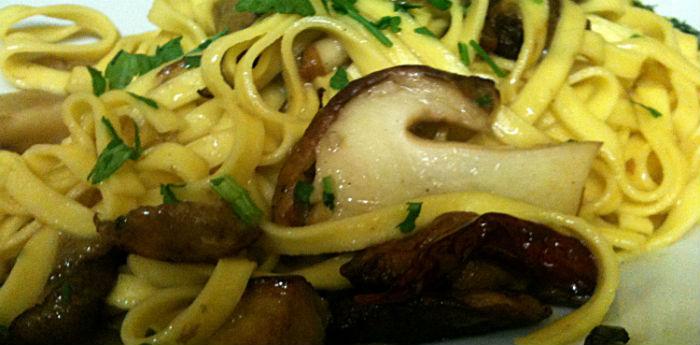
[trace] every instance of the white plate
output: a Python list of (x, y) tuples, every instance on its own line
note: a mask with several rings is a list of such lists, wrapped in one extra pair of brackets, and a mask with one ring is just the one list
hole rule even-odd
[[(632, 339), (630, 345), (700, 345), (700, 231), (697, 227), (694, 231), (677, 244), (663, 250), (622, 266), (621, 285), (615, 302), (605, 323), (623, 326), (629, 331)], [(109, 0), (0, 0), (0, 6), (11, 4), (23, 4), (36, 6), (63, 3), (87, 5), (106, 13), (116, 24), (124, 35), (146, 31), (155, 28), (147, 20), (146, 16), (150, 7), (150, 1), (142, 0), (117, 1)], [(696, 28), (700, 28), (700, 0), (678, 0), (662, 2), (655, 0), (661, 2), (656, 8), (657, 12), (684, 19)], [(514, 337), (526, 334), (530, 330), (515, 330), (435, 344), (448, 345), (492, 345), (511, 344)], [(14, 89), (4, 81), (0, 79), (0, 94)], [(654, 0), (643, 1), (653, 4)]]

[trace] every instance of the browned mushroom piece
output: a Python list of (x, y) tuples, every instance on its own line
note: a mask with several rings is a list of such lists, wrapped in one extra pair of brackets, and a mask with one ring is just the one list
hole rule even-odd
[(82, 240), (64, 237), (59, 255), (58, 266), (50, 277), (46, 294), (41, 303), (26, 311), (14, 320), (9, 328), (7, 344), (20, 345), (71, 345), (90, 338), (97, 330), (100, 323), (103, 319), (104, 300), (115, 284), (119, 265), (123, 260), (123, 255), (113, 250), (104, 241)]
[(481, 35), (480, 44), (485, 50), (505, 58), (515, 60), (519, 55), (524, 39), (524, 35), (522, 17), (517, 0), (497, 0), (495, 1), (490, 1), (488, 12)]
[[(463, 273), (467, 261), (484, 258), (496, 262), (502, 267), (519, 273), (518, 277), (528, 279), (527, 291), (548, 302), (569, 305), (580, 305), (590, 297), (596, 286), (597, 271), (592, 254), (579, 240), (558, 233), (548, 227), (503, 214), (489, 213), (476, 218), (473, 214), (462, 212), (451, 212), (436, 218), (431, 225), (414, 236), (381, 244), (361, 252), (341, 268), (341, 273), (358, 289), (368, 294), (356, 296), (359, 300), (376, 303), (401, 301), (421, 293), (446, 287), (468, 289), (469, 285), (464, 282), (453, 281)], [(501, 274), (501, 277), (490, 282), (501, 286), (480, 286), (489, 289), (517, 283), (517, 279), (506, 276), (501, 272), (492, 271), (491, 274)]]
[(157, 75), (161, 84), (164, 83), (181, 75), (187, 71), (187, 64), (185, 59), (180, 59), (170, 63), (164, 67), (159, 71)]
[(332, 38), (323, 38), (311, 44), (304, 49), (300, 58), (299, 72), (302, 78), (307, 81), (311, 81), (315, 78), (321, 76), (331, 73), (334, 69), (344, 64), (348, 59), (348, 55), (345, 51), (340, 41)]
[(247, 12), (239, 12), (235, 9), (239, 0), (219, 0), (214, 3), (213, 12), (214, 21), (217, 32), (227, 30), (230, 32), (235, 32), (246, 28), (253, 24), (258, 17), (256, 14)]
[[(272, 213), (273, 221), (280, 224), (299, 226), (306, 224), (310, 209), (307, 205), (294, 200), (294, 189), (298, 182), (302, 181), (310, 183), (314, 180), (317, 155), (323, 144), (334, 133), (328, 131), (336, 122), (354, 116), (353, 112), (346, 108), (356, 109), (374, 101), (371, 96), (385, 94), (390, 97), (389, 101), (396, 102), (381, 106), (397, 106), (404, 104), (417, 107), (417, 102), (410, 102), (406, 97), (414, 96), (416, 101), (425, 105), (416, 109), (409, 127), (424, 120), (449, 122), (477, 131), (487, 129), (490, 123), (490, 113), (498, 102), (499, 96), (492, 81), (474, 77), (467, 77), (438, 70), (425, 66), (410, 66), (395, 67), (374, 73), (352, 82), (335, 96), (315, 117), (300, 140), (294, 147), (279, 175), (273, 200)], [(477, 105), (476, 99), (489, 99), (481, 106)], [(403, 112), (403, 108), (395, 111)], [(385, 111), (392, 112), (392, 108)]]
[(329, 313), (327, 305), (304, 278), (296, 276), (286, 277), (268, 277), (252, 279), (229, 321), (222, 326), (207, 343), (211, 345), (320, 345), (324, 344), (325, 331), (329, 318)]
[(213, 205), (191, 202), (182, 202), (175, 204), (143, 207), (133, 210), (126, 215), (118, 218), (114, 221), (96, 221), (99, 233), (128, 252), (159, 260), (178, 262), (212, 262), (221, 258), (234, 255), (254, 242), (261, 235), (261, 230), (257, 227), (245, 224), (235, 216), (231, 209), (222, 204)]
[(49, 144), (58, 143), (69, 135), (67, 127), (63, 124), (62, 115), (62, 103), (66, 97), (42, 91), (32, 90), (30, 91), (21, 91), (0, 95), (0, 149), (6, 149), (21, 153), (33, 145), (38, 144)]
[(454, 296), (419, 296), (402, 303), (384, 304), (362, 304), (347, 296), (330, 298), (330, 303), (332, 316), (327, 335), (329, 344), (388, 343), (411, 344), (427, 342), (469, 335), (481, 334), (502, 329), (524, 326), (536, 323), (551, 315), (551, 309), (530, 296), (522, 294), (484, 291), (475, 291), (467, 294)]

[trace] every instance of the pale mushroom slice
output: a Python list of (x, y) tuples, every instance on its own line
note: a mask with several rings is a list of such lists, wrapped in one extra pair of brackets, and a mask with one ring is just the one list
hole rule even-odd
[(599, 143), (571, 143), (526, 149), (481, 146), (464, 142), (431, 140), (417, 135), (411, 130), (421, 123), (443, 123), (477, 132), (489, 132), (495, 107), (498, 103), (498, 94), (492, 81), (474, 77), (464, 77), (422, 66), (400, 66), (375, 73), (351, 83), (319, 112), (281, 170), (273, 203), (273, 221), (287, 225), (303, 225), (318, 219), (310, 216), (312, 207), (294, 199), (294, 190), (299, 181), (313, 184), (317, 200), (325, 179), (333, 180), (334, 208), (326, 210), (328, 217), (336, 218), (356, 215), (382, 207), (408, 201), (426, 195), (468, 191), (480, 191), (508, 197), (572, 215), (578, 211), (585, 182), (598, 149)]
[(69, 132), (62, 120), (62, 103), (66, 97), (42, 91), (32, 90), (26, 90), (0, 95), (0, 149), (6, 149), (21, 153), (33, 145), (57, 143), (68, 136)]

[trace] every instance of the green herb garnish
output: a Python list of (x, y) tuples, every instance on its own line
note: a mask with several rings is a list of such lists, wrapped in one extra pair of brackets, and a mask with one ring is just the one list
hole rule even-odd
[(460, 58), (463, 64), (468, 67), (471, 64), (469, 52), (467, 44), (463, 42), (459, 42), (458, 44), (458, 48), (460, 56)]
[(638, 102), (631, 100), (632, 103), (643, 108), (648, 111), (653, 118), (659, 118), (663, 116), (663, 115), (661, 112), (654, 108)]
[(414, 32), (419, 34), (435, 38), (436, 36), (435, 34), (426, 27), (423, 26), (415, 29)]
[(394, 11), (399, 12), (409, 13), (410, 10), (415, 9), (422, 8), (422, 6), (417, 4), (414, 4), (407, 1), (395, 1), (394, 4)]
[(93, 92), (96, 96), (100, 96), (106, 92), (107, 82), (100, 71), (88, 65), (88, 70), (91, 76), (92, 82)]
[(332, 5), (333, 9), (337, 12), (348, 16), (362, 25), (386, 47), (392, 47), (393, 43), (386, 35), (371, 22), (360, 14), (358, 10), (355, 8), (354, 4), (357, 0), (333, 0)]
[(493, 100), (491, 96), (489, 95), (484, 95), (475, 99), (475, 103), (480, 107), (483, 108), (487, 108), (491, 106), (493, 102)]
[(327, 176), (322, 179), (323, 194), (322, 197), (324, 205), (330, 210), (334, 210), (335, 206), (334, 184), (333, 180), (331, 176)]
[(304, 204), (310, 204), (310, 199), (314, 189), (313, 184), (305, 181), (300, 181), (295, 185), (294, 194), (294, 199)]
[(381, 30), (390, 29), (392, 33), (397, 33), (401, 31), (400, 25), (401, 23), (401, 17), (397, 16), (385, 16), (375, 23), (376, 27)]
[(155, 109), (159, 109), (159, 107), (156, 101), (152, 99), (142, 96), (136, 94), (131, 92), (127, 92), (129, 95), (138, 100), (144, 103), (150, 107)]
[(415, 221), (419, 217), (422, 207), (422, 202), (409, 202), (405, 205), (407, 205), (407, 215), (403, 222), (396, 226), (398, 227), (402, 233), (409, 233), (413, 231), (416, 227)]
[(215, 191), (226, 201), (233, 210), (237, 217), (247, 225), (254, 226), (260, 223), (263, 213), (252, 200), (248, 191), (240, 185), (231, 176), (227, 175), (210, 181), (211, 188)]
[(163, 204), (169, 205), (174, 204), (181, 202), (177, 197), (172, 189), (175, 188), (181, 188), (186, 185), (181, 184), (177, 185), (173, 184), (160, 184), (160, 194), (163, 198)]
[(469, 43), (474, 50), (476, 54), (484, 60), (491, 68), (497, 76), (503, 78), (508, 74), (495, 63), (495, 62), (488, 54), (479, 44), (479, 43), (471, 39)]
[(335, 73), (331, 78), (330, 81), (330, 85), (333, 89), (340, 90), (341, 90), (347, 86), (349, 82), (347, 73), (346, 69), (342, 67), (338, 67)]
[(64, 282), (61, 287), (60, 294), (61, 292), (61, 301), (66, 304), (70, 303), (73, 294), (73, 290), (72, 286), (68, 283)]
[(539, 4), (543, 4), (544, 2), (544, 0), (532, 0), (534, 3)]
[(183, 56), (184, 53), (181, 46), (181, 41), (182, 37), (178, 37), (157, 48), (154, 55), (134, 54), (121, 50), (108, 65), (105, 71), (104, 75), (107, 80), (110, 89), (124, 89), (137, 76), (143, 75), (165, 63), (175, 60)]
[(632, 3), (634, 7), (636, 7), (648, 10), (654, 12), (656, 6), (651, 5), (647, 5), (638, 0), (634, 0)]
[(197, 68), (201, 66), (201, 60), (202, 54), (206, 48), (207, 48), (215, 41), (229, 33), (228, 29), (220, 32), (202, 42), (199, 46), (187, 53), (183, 59), (184, 61), (185, 68), (190, 69)]
[(302, 16), (311, 16), (315, 15), (315, 11), (311, 3), (307, 0), (286, 0), (282, 1), (278, 0), (239, 0), (235, 8), (237, 12), (250, 12), (258, 14), (269, 14), (273, 13), (292, 14), (298, 14)]
[(134, 123), (135, 131), (135, 140), (134, 149), (125, 144), (123, 140), (119, 137), (110, 121), (106, 118), (102, 117), (101, 121), (107, 130), (111, 140), (105, 148), (99, 155), (95, 166), (89, 174), (87, 178), (94, 185), (99, 183), (107, 179), (114, 173), (128, 160), (136, 160), (140, 158), (141, 154), (141, 150), (140, 135), (138, 126)]
[(429, 3), (434, 7), (438, 9), (443, 11), (448, 10), (452, 6), (452, 2), (449, 0), (428, 0)]

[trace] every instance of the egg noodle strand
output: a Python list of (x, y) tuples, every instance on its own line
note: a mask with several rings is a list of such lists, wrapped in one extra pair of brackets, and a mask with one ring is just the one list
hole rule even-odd
[[(63, 121), (71, 134), (58, 145), (35, 145), (21, 155), (0, 150), (0, 282), (0, 325), (9, 325), (17, 316), (38, 302), (55, 263), (60, 232), (83, 238), (97, 237), (93, 218), (113, 219), (143, 205), (161, 205), (160, 185), (169, 183), (185, 185), (176, 191), (180, 199), (211, 203), (217, 198), (208, 185), (213, 176), (229, 175), (249, 190), (256, 204), (269, 211), (278, 169), (315, 114), (335, 92), (330, 86), (330, 74), (308, 82), (299, 76), (298, 56), (309, 44), (325, 36), (339, 41), (349, 58), (348, 74), (353, 79), (399, 64), (422, 64), (459, 74), (485, 76), (497, 81), (502, 97), (493, 126), (492, 141), (523, 148), (570, 141), (597, 141), (603, 144), (587, 183), (579, 216), (561, 214), (497, 196), (472, 192), (422, 197), (423, 209), (417, 223), (419, 228), (446, 211), (502, 212), (547, 225), (583, 240), (596, 258), (599, 274), (596, 292), (583, 307), (515, 342), (519, 344), (565, 344), (581, 338), (602, 321), (613, 300), (618, 282), (618, 260), (675, 243), (697, 222), (700, 215), (700, 63), (696, 38), (675, 30), (665, 18), (633, 6), (626, 0), (561, 1), (561, 14), (553, 36), (548, 31), (549, 2), (518, 0), (523, 20), (524, 41), (516, 61), (496, 57), (496, 63), (510, 72), (506, 78), (497, 78), (485, 62), (474, 58), (469, 67), (460, 60), (459, 44), (479, 41), (489, 7), (488, 0), (472, 0), (468, 9), (458, 3), (439, 13), (425, 7), (406, 13), (395, 12), (391, 0), (358, 0), (355, 5), (362, 15), (374, 22), (388, 15), (401, 17), (401, 32), (382, 31), (393, 44), (388, 48), (350, 17), (327, 11), (320, 0), (312, 0), (317, 16), (274, 14), (259, 19), (250, 27), (224, 35), (203, 52), (200, 65), (164, 81), (159, 67), (137, 78), (123, 90), (113, 90), (95, 97), (86, 64), (103, 71), (119, 51), (148, 54), (178, 36), (186, 52), (216, 33), (213, 0), (154, 0), (148, 17), (159, 29), (123, 38), (103, 14), (81, 6), (11, 6), (0, 9), (0, 68), (7, 79), (19, 88), (44, 90), (68, 95), (63, 105)], [(403, 235), (395, 227), (405, 217), (404, 204), (392, 205), (361, 215), (293, 229), (263, 222), (268, 259), (259, 266), (243, 258), (222, 259), (215, 265), (172, 264), (131, 255), (107, 301), (110, 305), (127, 312), (120, 333), (124, 344), (204, 344), (233, 311), (251, 276), (273, 275), (280, 255), (315, 255), (356, 251)], [(140, 160), (127, 162), (108, 179), (94, 187), (86, 178), (111, 138), (99, 121), (106, 117), (125, 141), (133, 142), (135, 125), (139, 128), (144, 151)], [(319, 289), (338, 289), (350, 287), (337, 269), (351, 257), (344, 254), (296, 271)], [(41, 15), (69, 21), (68, 25), (17, 26), (28, 18)], [(157, 109), (148, 106), (128, 93), (142, 95), (157, 101)], [(437, 38), (414, 32), (420, 26), (429, 28)], [(74, 37), (92, 37), (89, 43), (75, 44)], [(206, 88), (215, 97), (206, 99), (197, 91)], [(84, 201), (90, 194), (100, 194), (95, 204)]]

